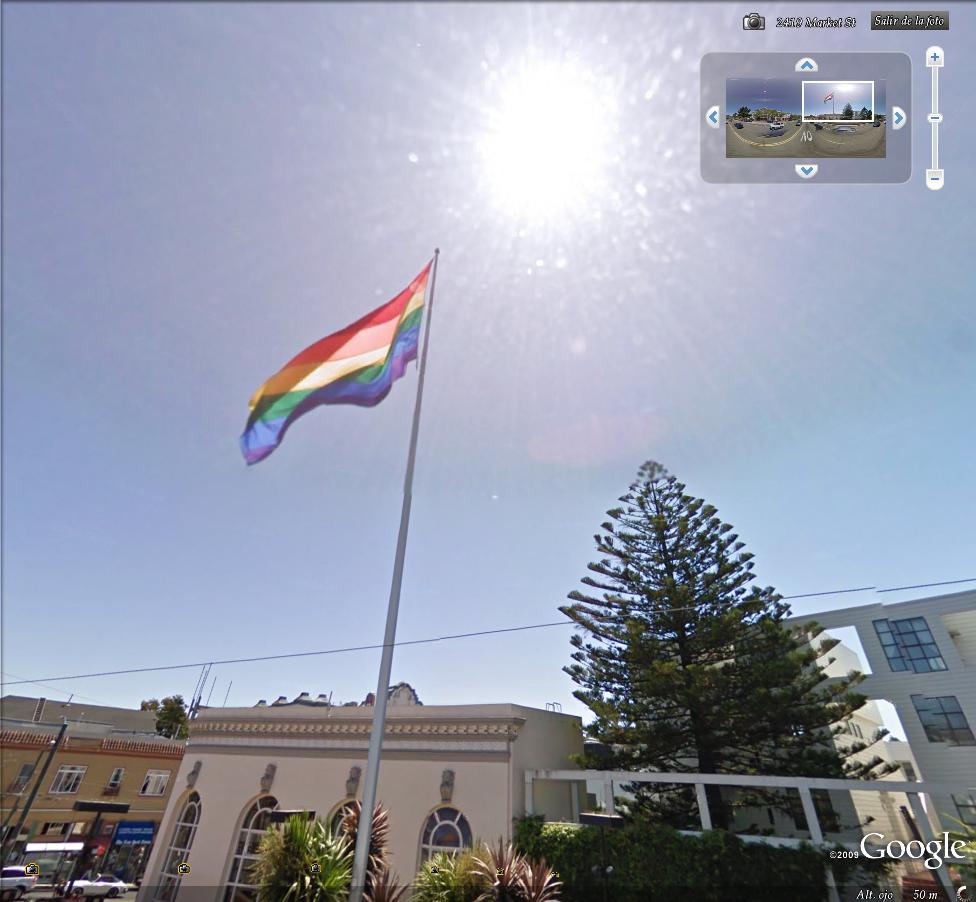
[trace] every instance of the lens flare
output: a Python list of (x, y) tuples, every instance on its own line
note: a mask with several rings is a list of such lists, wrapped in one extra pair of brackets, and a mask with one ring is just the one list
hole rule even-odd
[(530, 219), (549, 219), (569, 213), (595, 195), (604, 184), (611, 146), (614, 113), (612, 99), (590, 72), (568, 65), (537, 65), (523, 69), (515, 77), (503, 79), (497, 106), (489, 111), (486, 133), (479, 145), (483, 158), (485, 175), (492, 198), (508, 212)]

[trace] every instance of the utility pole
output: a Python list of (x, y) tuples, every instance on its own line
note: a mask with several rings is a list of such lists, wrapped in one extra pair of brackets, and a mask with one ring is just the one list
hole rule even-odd
[[(68, 719), (64, 719), (56, 738), (51, 741), (47, 758), (21, 813), (16, 827), (12, 835), (11, 850), (15, 845), (35, 799), (41, 785), (66, 732), (68, 724)], [(5, 849), (3, 856), (3, 863), (7, 861), (8, 853)]]

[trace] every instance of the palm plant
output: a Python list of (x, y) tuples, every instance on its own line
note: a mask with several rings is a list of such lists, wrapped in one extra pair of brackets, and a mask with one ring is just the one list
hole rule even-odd
[[(390, 832), (388, 811), (377, 803), (373, 813), (367, 870), (364, 892), (369, 893), (374, 883), (374, 878), (387, 870), (389, 850), (389, 836)], [(338, 833), (347, 837), (352, 848), (355, 849), (358, 833), (361, 805), (357, 799), (347, 805)]]
[(402, 902), (407, 894), (409, 887), (402, 887), (396, 877), (392, 877), (387, 869), (378, 874), (371, 888), (365, 895), (365, 902)]
[(544, 860), (536, 861), (525, 859), (519, 880), (519, 884), (524, 902), (556, 902), (560, 897), (561, 882), (557, 878), (555, 873)]
[(322, 821), (304, 816), (294, 816), (285, 821), (281, 829), (272, 828), (261, 838), (257, 859), (251, 870), (251, 876), (258, 888), (258, 902), (341, 902), (347, 897), (352, 871), (352, 848), (346, 836), (332, 837)]
[(483, 846), (482, 854), (475, 857), (475, 871), (484, 879), (488, 886), (478, 898), (478, 902), (488, 902), (488, 900), (499, 900), (499, 902), (514, 902), (522, 899), (522, 890), (520, 881), (526, 865), (526, 858), (510, 844), (505, 844), (500, 837), (496, 847)]

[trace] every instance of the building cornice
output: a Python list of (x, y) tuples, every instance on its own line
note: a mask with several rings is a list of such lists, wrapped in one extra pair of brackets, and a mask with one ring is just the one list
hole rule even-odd
[[(312, 720), (261, 719), (237, 720), (213, 718), (193, 720), (190, 725), (191, 744), (197, 737), (204, 742), (214, 735), (270, 735), (301, 738), (308, 736), (344, 738), (353, 737), (369, 737), (372, 722), (364, 718), (350, 719), (333, 718)], [(503, 718), (483, 718), (467, 720), (438, 720), (402, 719), (387, 721), (384, 733), (385, 737), (438, 737), (449, 739), (457, 737), (501, 739), (516, 739), (525, 718), (507, 717)]]

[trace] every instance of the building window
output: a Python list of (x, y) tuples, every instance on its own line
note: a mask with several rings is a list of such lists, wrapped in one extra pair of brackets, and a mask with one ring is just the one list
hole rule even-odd
[(11, 784), (8, 791), (13, 794), (21, 794), (32, 776), (34, 769), (34, 763), (26, 763), (21, 765), (17, 775)]
[(953, 800), (958, 812), (960, 821), (970, 827), (976, 827), (976, 795), (971, 794), (966, 797), (958, 797), (953, 794)]
[(912, 671), (919, 673), (948, 670), (924, 617), (916, 617), (902, 620), (875, 620), (874, 625), (885, 652), (889, 665), (893, 671)]
[(912, 700), (924, 729), (926, 736), (930, 742), (945, 742), (957, 745), (976, 745), (976, 739), (955, 696), (929, 697), (913, 695)]
[(233, 858), (223, 898), (224, 902), (251, 902), (256, 899), (257, 889), (251, 882), (250, 869), (257, 858), (257, 853), (260, 842), (270, 823), (270, 812), (278, 807), (278, 801), (270, 796), (265, 796), (254, 803), (245, 815), (233, 851)]
[(39, 835), (53, 835), (51, 834), (66, 836), (70, 828), (70, 824), (65, 822), (47, 822), (43, 824)]
[(162, 796), (165, 792), (171, 772), (168, 770), (164, 771), (158, 770), (149, 770), (146, 775), (144, 782), (140, 791), (140, 795), (157, 796)]
[(470, 848), (472, 844), (472, 833), (466, 817), (457, 809), (450, 807), (439, 807), (427, 819), (422, 836), (421, 845), (421, 860), (426, 861), (439, 852), (454, 854), (463, 848)]
[(118, 789), (121, 785), (125, 770), (123, 767), (116, 767), (113, 771), (107, 784), (107, 787), (111, 789)]
[(900, 764), (906, 781), (914, 782), (918, 780), (917, 774), (913, 765), (907, 762), (901, 762)]
[(87, 770), (87, 766), (75, 765), (60, 765), (50, 789), (50, 794), (64, 794), (77, 793)]
[(201, 804), (199, 795), (195, 791), (189, 796), (178, 817), (169, 846), (166, 853), (160, 873), (159, 885), (154, 896), (155, 902), (173, 902), (176, 898), (181, 879), (177, 869), (182, 862), (188, 861), (190, 852), (200, 818)]

